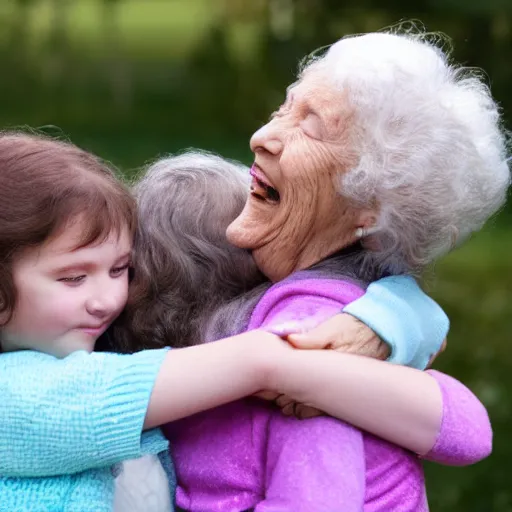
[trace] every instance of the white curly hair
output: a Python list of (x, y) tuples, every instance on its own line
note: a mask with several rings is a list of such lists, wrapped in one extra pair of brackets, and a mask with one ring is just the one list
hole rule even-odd
[(339, 193), (362, 205), (379, 204), (379, 213), (376, 228), (367, 239), (364, 261), (368, 265), (381, 267), (392, 273), (416, 272), (466, 239), (504, 204), (510, 181), (510, 173), (507, 161), (508, 137), (502, 126), (499, 109), (479, 71), (455, 65), (444, 50), (445, 39), (419, 31), (402, 33), (398, 30), (346, 37), (333, 44), (323, 56), (309, 58), (303, 65), (298, 81), (313, 72), (346, 93), (354, 112), (351, 142), (358, 156), (358, 164), (340, 177)]

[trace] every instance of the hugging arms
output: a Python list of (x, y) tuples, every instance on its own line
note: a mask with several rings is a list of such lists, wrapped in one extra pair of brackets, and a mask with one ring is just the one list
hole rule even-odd
[[(453, 446), (443, 439), (438, 449), (450, 448), (446, 453), (431, 453), (432, 458), (451, 464), (471, 463), (486, 456), (491, 446), (491, 433), (485, 409), (469, 390), (437, 372), (437, 384), (430, 376), (419, 371), (352, 355), (322, 351), (294, 351), (282, 343), (277, 343), (263, 332), (255, 331), (231, 340), (182, 349), (144, 351), (129, 355), (106, 353), (77, 353), (62, 359), (36, 352), (16, 352), (2, 355), (1, 389), (7, 390), (3, 420), (0, 424), (3, 453), (10, 454), (1, 460), (2, 474), (13, 476), (39, 476), (77, 471), (140, 456), (140, 431), (199, 412), (265, 389), (283, 393), (423, 455), (431, 452), (440, 432), (442, 415), (465, 418), (467, 439), (452, 438)], [(373, 308), (384, 288), (395, 299), (380, 327), (379, 335), (400, 345), (399, 352), (407, 352), (407, 344), (418, 347), (417, 353), (426, 358), (434, 345), (440, 345), (448, 325), (441, 310), (408, 278), (386, 280), (371, 285), (366, 295), (351, 304), (360, 317), (377, 327), (378, 320), (373, 316)], [(141, 387), (136, 399), (118, 394), (118, 390), (135, 383)], [(67, 427), (76, 422), (76, 417), (83, 417), (83, 439)], [(463, 401), (450, 400), (451, 389), (459, 388)], [(411, 318), (416, 320), (416, 337), (410, 338)], [(27, 380), (28, 376), (41, 376), (34, 387)], [(435, 336), (432, 327), (435, 322), (438, 332), (433, 344), (427, 336)], [(386, 337), (386, 329), (390, 322), (396, 326)], [(424, 397), (432, 397), (430, 407), (425, 407)], [(463, 455), (461, 459), (450, 457), (452, 451)], [(26, 445), (32, 446), (31, 454), (26, 454)], [(50, 419), (52, 428), (42, 428)], [(92, 412), (84, 414), (80, 407), (85, 407)], [(20, 381), (28, 384), (15, 386)], [(377, 297), (371, 294), (377, 288)]]

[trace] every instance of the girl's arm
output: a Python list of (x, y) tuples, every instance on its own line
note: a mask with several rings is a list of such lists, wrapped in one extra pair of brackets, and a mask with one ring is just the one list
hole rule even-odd
[(31, 477), (73, 473), (96, 467), (106, 466), (141, 455), (141, 430), (238, 399), (265, 387), (270, 363), (292, 349), (274, 335), (256, 331), (209, 344), (178, 350), (149, 350), (129, 355), (77, 352), (63, 359), (32, 351), (11, 352), (0, 355), (0, 387), (2, 399), (2, 414), (0, 418), (0, 474), (7, 476)]
[(164, 360), (153, 387), (143, 428), (155, 427), (244, 397), (264, 388), (269, 369), (273, 365), (276, 358), (280, 358), (293, 350), (289, 345), (273, 334), (264, 331), (255, 330), (211, 343), (169, 351)]

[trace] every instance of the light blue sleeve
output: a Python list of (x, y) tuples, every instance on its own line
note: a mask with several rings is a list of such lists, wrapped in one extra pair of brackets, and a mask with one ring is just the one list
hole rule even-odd
[(34, 477), (76, 473), (88, 469), (112, 465), (120, 461), (140, 457), (142, 452), (141, 435), (153, 384), (168, 349), (145, 351), (129, 355), (76, 352), (62, 359), (30, 350), (0, 354), (0, 395), (2, 403), (0, 417), (0, 474), (4, 476), (23, 477)]
[(423, 292), (415, 280), (408, 276), (391, 276), (372, 283), (363, 297), (347, 305), (343, 311), (352, 315), (370, 327), (384, 341), (389, 344), (391, 351), (388, 361), (398, 364), (413, 367), (421, 370), (425, 369), (432, 355), (438, 352), (449, 330), (449, 319), (440, 306)]

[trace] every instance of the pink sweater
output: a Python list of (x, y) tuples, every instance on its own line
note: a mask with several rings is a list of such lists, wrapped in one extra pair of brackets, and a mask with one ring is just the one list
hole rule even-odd
[[(331, 512), (428, 511), (421, 460), (414, 454), (332, 418), (322, 417), (302, 421), (285, 417), (267, 403), (253, 399), (245, 399), (167, 425), (164, 430), (169, 439), (178, 477), (177, 505), (185, 510), (201, 512), (238, 512), (253, 508), (257, 512)], [(492, 435), (486, 411), (473, 394), (459, 382), (438, 372), (430, 372), (442, 388), (444, 400), (444, 416), (437, 443), (428, 458), (451, 464), (466, 464), (478, 461), (489, 452)], [(270, 328), (284, 322), (314, 316), (320, 321), (338, 312), (343, 306), (361, 296), (364, 292), (352, 283), (323, 279), (306, 280), (278, 283), (267, 292), (253, 312), (248, 328)]]

